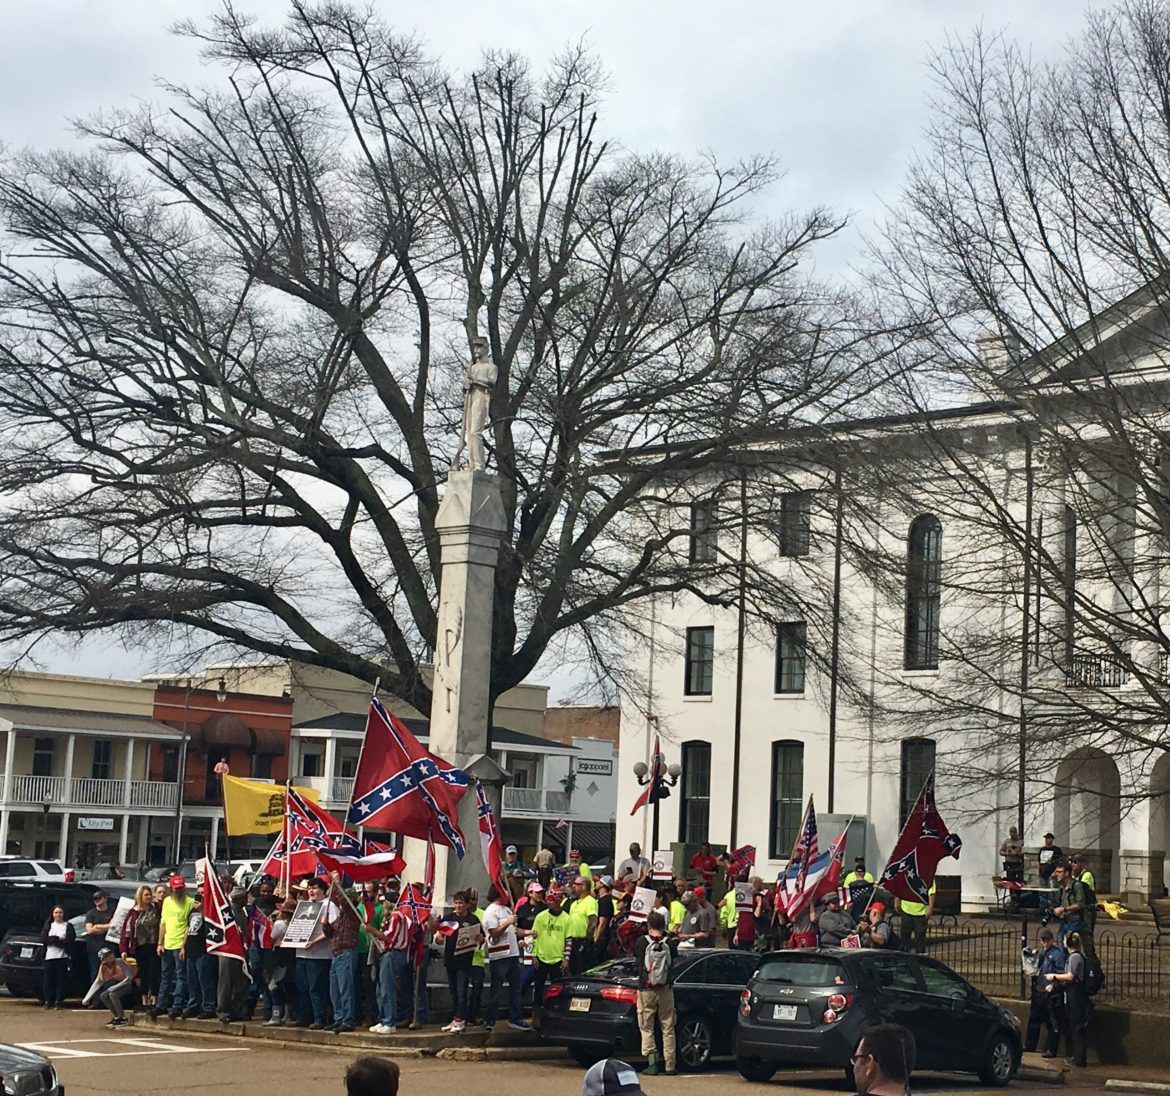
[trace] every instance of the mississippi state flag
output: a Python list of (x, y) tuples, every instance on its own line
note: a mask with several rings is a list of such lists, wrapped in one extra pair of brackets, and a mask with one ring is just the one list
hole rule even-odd
[(659, 738), (656, 734), (651, 764), (647, 777), (647, 784), (630, 811), (631, 816), (644, 806), (655, 803), (662, 799), (669, 797), (670, 791), (665, 781), (665, 761), (661, 753)]
[[(206, 947), (206, 952), (238, 959), (247, 974), (246, 945), (239, 926), (235, 921), (230, 904), (212, 864), (206, 858), (200, 861), (204, 881), (202, 915), (208, 927)], [(197, 864), (197, 875), (200, 868)]]
[(961, 838), (947, 828), (936, 807), (934, 788), (934, 773), (930, 774), (925, 783), (878, 883), (894, 896), (911, 902), (928, 903), (929, 889), (934, 881), (939, 861), (948, 856), (959, 857), (962, 844)]
[(406, 865), (404, 860), (395, 849), (367, 839), (358, 850), (350, 846), (334, 847), (323, 847), (317, 850), (318, 859), (328, 871), (336, 871), (358, 882), (365, 882), (401, 874)]
[(371, 703), (348, 818), (352, 826), (372, 826), (423, 839), (431, 837), (453, 849), (461, 859), (465, 851), (465, 838), (458, 824), (457, 805), (470, 786), (467, 774), (425, 749), (402, 722), (395, 717), (375, 698)]
[(511, 904), (510, 892), (503, 874), (503, 848), (499, 830), (488, 800), (481, 783), (476, 780), (477, 812), (482, 854), (489, 877), (501, 891), (505, 901)]

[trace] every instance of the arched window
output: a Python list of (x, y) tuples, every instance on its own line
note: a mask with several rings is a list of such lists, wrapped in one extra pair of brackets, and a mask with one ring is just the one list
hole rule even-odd
[(908, 540), (905, 649), (904, 666), (908, 670), (937, 669), (939, 656), (939, 628), (941, 601), (941, 557), (942, 529), (938, 519), (932, 515), (921, 515), (911, 524)]

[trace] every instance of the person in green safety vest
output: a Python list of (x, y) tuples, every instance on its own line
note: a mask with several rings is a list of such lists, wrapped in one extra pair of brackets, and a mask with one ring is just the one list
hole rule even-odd
[(856, 856), (854, 860), (853, 870), (846, 875), (842, 883), (849, 895), (850, 914), (855, 921), (860, 921), (868, 904), (874, 888), (875, 879), (866, 869), (864, 856)]

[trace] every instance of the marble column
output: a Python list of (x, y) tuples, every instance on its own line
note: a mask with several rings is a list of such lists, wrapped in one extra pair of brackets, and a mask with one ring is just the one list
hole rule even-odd
[(5, 760), (2, 784), (0, 782), (0, 855), (6, 854), (10, 821), (9, 803), (12, 793), (13, 771), (15, 756), (16, 734), (14, 726), (10, 721), (0, 718), (0, 732), (4, 732), (5, 742)]
[[(495, 568), (506, 525), (497, 480), (480, 469), (451, 471), (436, 520), (441, 556), (440, 588), (428, 746), (431, 751), (483, 781), (499, 820), (499, 789), (505, 776), (489, 756), (489, 708)], [(443, 845), (436, 849), (436, 905), (449, 906), (453, 892), (471, 886), (486, 892), (487, 876), (479, 846), (476, 799), (473, 787), (460, 803), (459, 822), (468, 846), (461, 862)]]

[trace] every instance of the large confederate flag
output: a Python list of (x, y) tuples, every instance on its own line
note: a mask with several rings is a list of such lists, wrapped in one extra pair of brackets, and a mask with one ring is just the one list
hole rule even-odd
[(929, 888), (933, 884), (939, 862), (948, 856), (959, 857), (962, 841), (958, 834), (950, 832), (935, 806), (934, 777), (932, 772), (925, 783), (878, 883), (894, 896), (911, 902), (926, 903), (929, 897)]
[(452, 848), (461, 859), (465, 850), (465, 838), (458, 824), (458, 803), (470, 786), (467, 774), (424, 748), (403, 723), (387, 711), (380, 701), (373, 699), (371, 704), (348, 817), (351, 826), (371, 826), (426, 840), (431, 838)]

